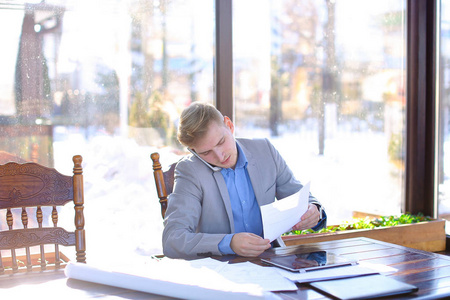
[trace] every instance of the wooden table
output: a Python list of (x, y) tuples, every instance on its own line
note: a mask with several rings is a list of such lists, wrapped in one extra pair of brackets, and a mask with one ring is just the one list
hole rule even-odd
[[(390, 266), (398, 270), (390, 276), (398, 280), (416, 285), (420, 290), (416, 293), (394, 298), (397, 299), (439, 299), (450, 297), (450, 257), (442, 255), (413, 249), (366, 238), (355, 238), (295, 246), (268, 250), (262, 256), (267, 257), (312, 251), (327, 250), (346, 257), (352, 259)], [(22, 274), (0, 277), (0, 295), (3, 300), (13, 296), (21, 298), (30, 297), (30, 299), (86, 299), (90, 298), (113, 299), (168, 299), (167, 297), (134, 291), (65, 278), (63, 271), (53, 271), (33, 275)], [(330, 299), (305, 284), (299, 284), (299, 289), (295, 292), (283, 292), (277, 293), (282, 299)], [(228, 256), (219, 258), (235, 263), (250, 260), (241, 257)], [(56, 295), (53, 297), (39, 297), (40, 292), (44, 295)], [(250, 261), (260, 264), (259, 258)]]
[[(380, 241), (366, 238), (354, 238), (348, 239), (287, 247), (282, 249), (268, 251), (263, 255), (286, 255), (314, 250), (328, 250), (350, 259), (385, 265), (395, 268), (398, 271), (389, 276), (400, 281), (412, 284), (419, 288), (418, 293), (395, 297), (395, 299), (448, 299), (450, 296), (450, 257), (443, 255), (414, 249)], [(299, 285), (298, 292), (284, 292), (279, 295), (286, 299), (329, 299), (312, 289), (307, 285)]]

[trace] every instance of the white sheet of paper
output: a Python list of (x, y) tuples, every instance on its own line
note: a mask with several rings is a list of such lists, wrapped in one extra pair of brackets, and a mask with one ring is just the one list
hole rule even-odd
[(363, 262), (360, 262), (359, 264), (325, 269), (302, 273), (298, 272), (291, 272), (280, 268), (274, 267), (270, 268), (275, 268), (277, 272), (287, 279), (294, 281), (292, 282), (305, 283), (325, 280), (336, 279), (354, 277), (372, 274), (379, 274), (388, 275), (396, 272), (397, 269), (387, 266), (382, 265)]
[[(227, 272), (228, 263), (215, 263), (209, 259), (202, 263), (197, 261), (191, 265), (191, 261), (165, 258), (159, 261), (155, 260), (138, 265), (116, 266), (105, 267), (71, 262), (65, 267), (65, 275), (69, 278), (102, 284), (172, 297), (187, 299), (280, 299), (277, 295), (269, 292), (259, 284), (252, 281), (239, 278), (239, 283), (220, 273), (235, 273), (231, 270)], [(283, 280), (290, 281), (276, 273)]]
[(277, 272), (276, 268), (265, 267), (249, 262), (228, 264), (223, 268), (219, 271), (219, 274), (236, 283), (243, 284), (256, 284), (261, 287), (263, 291), (267, 292), (272, 291), (295, 291), (298, 289), (295, 283)]
[(310, 186), (310, 182), (306, 183), (300, 191), (290, 196), (278, 201), (262, 206), (261, 209), (263, 225), (264, 237), (270, 240), (271, 242), (277, 238), (282, 234), (290, 230), (294, 225), (300, 221), (302, 215), (307, 212)]
[[(275, 291), (286, 291), (290, 290), (294, 291), (298, 289), (296, 285), (290, 280), (279, 274), (275, 268), (265, 267), (249, 262), (236, 263), (230, 264), (226, 262), (222, 262), (211, 258), (205, 258), (201, 259), (189, 260), (190, 267), (197, 268), (207, 268), (213, 270), (222, 276), (237, 284), (250, 284), (259, 286), (264, 292)], [(171, 261), (173, 264), (177, 264), (177, 260), (165, 258), (160, 261), (160, 264), (164, 264)]]
[(314, 270), (316, 271), (302, 273), (298, 272), (292, 272), (278, 268), (278, 272), (283, 276), (293, 281), (301, 283), (305, 283), (325, 280), (345, 278), (354, 277), (371, 274), (376, 274), (380, 273), (373, 269), (364, 267), (357, 265), (351, 265), (349, 266), (345, 266), (332, 268), (328, 268), (321, 270)]

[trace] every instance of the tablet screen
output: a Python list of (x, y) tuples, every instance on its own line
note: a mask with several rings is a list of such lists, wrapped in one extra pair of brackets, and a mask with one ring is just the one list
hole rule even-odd
[(282, 256), (260, 259), (265, 263), (286, 269), (292, 271), (297, 272), (301, 272), (339, 266), (356, 264), (356, 261), (349, 260), (342, 257), (326, 251), (316, 251), (312, 252), (298, 254), (286, 256)]

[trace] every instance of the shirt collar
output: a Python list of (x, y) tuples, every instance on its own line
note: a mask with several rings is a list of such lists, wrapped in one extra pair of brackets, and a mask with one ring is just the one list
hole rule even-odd
[(247, 166), (248, 162), (246, 157), (244, 153), (238, 143), (236, 143), (237, 148), (238, 152), (238, 157), (237, 162), (235, 168), (245, 168)]

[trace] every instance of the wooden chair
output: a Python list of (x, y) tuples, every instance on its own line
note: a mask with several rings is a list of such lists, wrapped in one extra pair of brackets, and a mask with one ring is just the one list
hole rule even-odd
[(162, 167), (159, 161), (160, 155), (156, 152), (151, 154), (151, 158), (153, 162), (154, 177), (158, 196), (161, 207), (161, 214), (164, 219), (167, 207), (167, 197), (171, 194), (173, 190), (174, 180), (174, 172), (176, 163), (171, 164), (167, 170), (162, 171)]
[[(72, 176), (63, 175), (54, 169), (45, 167), (36, 163), (22, 163), (10, 162), (0, 166), (0, 211), (6, 211), (6, 219), (7, 229), (0, 231), (0, 274), (22, 272), (30, 272), (36, 269), (44, 270), (64, 267), (64, 262), (60, 256), (59, 245), (70, 246), (75, 246), (76, 252), (76, 262), (86, 263), (84, 219), (84, 194), (82, 168), (82, 158), (79, 154), (73, 158), (74, 167)], [(58, 226), (58, 214), (57, 207), (64, 205), (69, 202), (73, 202), (75, 211), (75, 230), (69, 232)], [(50, 207), (53, 226), (45, 226), (42, 207)], [(29, 211), (36, 209), (36, 228), (29, 228)], [(20, 216), (23, 228), (14, 228), (14, 215)], [(54, 258), (49, 258), (49, 252), (43, 246), (54, 244)], [(30, 247), (40, 248), (37, 258), (31, 254)], [(21, 250), (26, 254), (19, 259), (15, 250)], [(2, 257), (1, 253), (8, 253), (10, 251), (11, 257)], [(50, 266), (47, 261), (54, 259), (54, 265)], [(38, 266), (33, 265), (33, 261), (40, 261)]]

